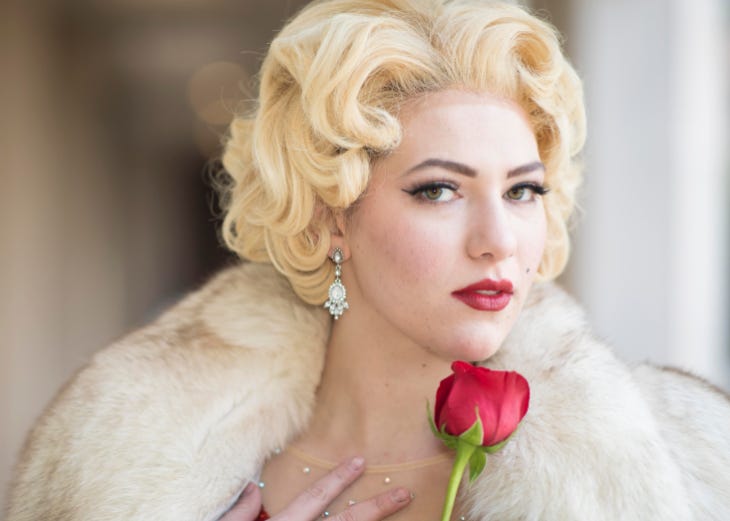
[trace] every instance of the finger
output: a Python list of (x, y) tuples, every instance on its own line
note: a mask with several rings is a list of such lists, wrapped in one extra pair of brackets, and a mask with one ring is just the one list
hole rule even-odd
[(316, 482), (296, 498), (282, 512), (282, 517), (294, 519), (313, 519), (321, 515), (328, 505), (354, 481), (364, 471), (364, 458), (356, 457), (349, 461), (343, 463)]
[(244, 490), (236, 502), (223, 517), (220, 518), (219, 521), (254, 521), (258, 518), (261, 508), (262, 503), (261, 492), (258, 486), (252, 481)]
[(349, 507), (343, 512), (333, 517), (333, 521), (379, 521), (406, 507), (412, 501), (413, 497), (407, 489), (401, 487), (388, 491), (368, 500), (363, 501)]

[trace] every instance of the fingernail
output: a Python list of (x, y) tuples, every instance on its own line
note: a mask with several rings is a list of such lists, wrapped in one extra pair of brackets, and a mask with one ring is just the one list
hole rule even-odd
[(351, 461), (351, 468), (354, 470), (359, 470), (363, 467), (364, 463), (364, 458), (363, 458), (359, 456), (354, 458)]
[(411, 493), (407, 490), (403, 488), (398, 488), (391, 493), (391, 497), (395, 502), (402, 503), (410, 500), (412, 497)]

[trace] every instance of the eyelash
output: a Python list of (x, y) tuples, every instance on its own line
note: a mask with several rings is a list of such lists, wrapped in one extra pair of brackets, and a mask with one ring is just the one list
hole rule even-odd
[[(404, 190), (406, 192), (423, 202), (431, 204), (439, 204), (439, 201), (427, 199), (423, 194), (429, 190), (438, 189), (447, 189), (456, 192), (459, 188), (459, 186), (450, 182), (436, 181), (418, 185), (413, 188)], [(548, 193), (550, 189), (540, 184), (529, 182), (523, 182), (509, 188), (506, 193), (516, 190), (523, 189), (529, 190), (535, 195), (542, 196)], [(516, 202), (528, 202), (515, 199), (510, 199)]]
[(438, 204), (440, 201), (431, 200), (424, 196), (425, 192), (435, 189), (446, 189), (455, 192), (459, 189), (459, 185), (448, 182), (440, 181), (429, 182), (415, 186), (414, 188), (403, 190), (405, 191), (420, 201), (431, 204)]
[(522, 189), (527, 189), (531, 191), (535, 195), (542, 196), (546, 194), (550, 191), (547, 187), (536, 183), (528, 182), (524, 182), (516, 185), (510, 188), (507, 192), (508, 193), (515, 190)]

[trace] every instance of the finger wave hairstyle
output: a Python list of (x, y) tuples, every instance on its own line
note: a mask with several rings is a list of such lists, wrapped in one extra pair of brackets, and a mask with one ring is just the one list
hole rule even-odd
[(258, 262), (270, 262), (289, 280), (297, 294), (307, 303), (322, 304), (333, 276), (333, 264), (326, 259), (336, 214), (348, 210), (367, 187), (372, 162), (397, 147), (402, 134), (396, 110), (408, 98), (451, 87), (499, 95), (519, 103), (531, 120), (551, 192), (544, 200), (549, 235), (538, 272), (540, 279), (554, 278), (564, 269), (569, 253), (568, 223), (581, 177), (577, 156), (584, 142), (585, 121), (581, 81), (562, 53), (557, 30), (516, 5), (475, 0), (332, 0), (311, 3), (286, 25), (271, 44), (260, 71), (257, 107), (233, 119), (223, 155), (224, 170), (217, 180), (224, 217), (222, 235), (228, 247), (244, 258)]

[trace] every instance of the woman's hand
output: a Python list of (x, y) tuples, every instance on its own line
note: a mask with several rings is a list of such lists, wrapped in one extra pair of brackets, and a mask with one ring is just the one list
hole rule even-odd
[[(356, 458), (342, 464), (315, 483), (292, 501), (283, 511), (272, 517), (270, 521), (312, 521), (319, 518), (330, 503), (361, 475), (364, 469), (364, 459)], [(409, 491), (403, 488), (397, 488), (350, 506), (345, 511), (329, 517), (333, 521), (378, 521), (384, 519), (409, 504), (412, 498)], [(254, 483), (250, 483), (233, 506), (219, 521), (255, 521), (259, 514), (262, 502), (260, 489)]]

